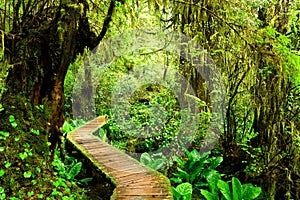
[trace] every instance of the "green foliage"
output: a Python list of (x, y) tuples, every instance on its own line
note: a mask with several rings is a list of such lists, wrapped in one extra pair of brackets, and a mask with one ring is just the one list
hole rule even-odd
[(0, 187), (0, 200), (5, 200), (6, 196), (5, 192), (3, 187)]
[(176, 176), (176, 178), (169, 179), (173, 181), (176, 183), (188, 182), (192, 184), (194, 187), (197, 186), (208, 186), (208, 185), (205, 180), (206, 177), (210, 174), (215, 171), (216, 168), (220, 165), (224, 158), (220, 157), (209, 157), (209, 156), (211, 152), (206, 152), (201, 155), (197, 150), (192, 150), (191, 152), (187, 151), (186, 150), (187, 160), (184, 160), (177, 157), (175, 157), (175, 160), (179, 165), (178, 169), (177, 167), (178, 173), (177, 173), (172, 174)]
[(1, 169), (0, 172), (0, 177), (4, 175), (5, 174), (5, 170), (3, 169)]
[(10, 134), (9, 132), (4, 131), (0, 131), (0, 140), (6, 140), (6, 138), (8, 138)]
[[(128, 113), (131, 123), (117, 124), (112, 113), (106, 111), (102, 108), (102, 113), (108, 113), (110, 119), (106, 124), (99, 132), (99, 137), (104, 140), (107, 140), (119, 148), (134, 152), (137, 150), (140, 152), (146, 152), (155, 150), (164, 146), (174, 139), (180, 128), (180, 122), (181, 114), (179, 111), (179, 106), (176, 99), (169, 90), (163, 87), (155, 85), (146, 85), (136, 90), (129, 100)], [(107, 108), (109, 104), (104, 105), (106, 100), (100, 103)], [(123, 112), (120, 107), (119, 112)], [(107, 97), (105, 94), (102, 98)]]
[[(201, 155), (198, 151), (194, 150), (190, 152), (186, 150), (187, 157), (185, 160), (176, 157), (175, 160), (179, 166), (177, 169), (178, 173), (173, 174), (177, 178), (170, 178), (173, 182), (182, 184), (185, 183), (189, 183), (193, 189), (198, 189), (194, 191), (197, 192), (200, 188), (200, 193), (208, 200), (217, 200), (221, 199), (232, 200), (238, 200), (245, 199), (249, 200), (257, 198), (261, 192), (261, 188), (255, 187), (251, 184), (244, 184), (243, 186), (237, 178), (233, 177), (231, 187), (228, 182), (221, 180), (221, 174), (215, 169), (220, 165), (223, 160), (222, 157), (214, 157), (216, 156), (209, 157), (211, 152), (207, 152)], [(178, 191), (173, 187), (173, 191), (174, 195), (180, 197)], [(203, 189), (208, 188), (209, 190)]]
[(168, 161), (166, 157), (161, 153), (154, 154), (152, 155), (148, 155), (150, 154), (146, 152), (142, 154), (140, 158), (140, 162), (145, 165), (155, 170), (158, 170), (162, 168)]
[(82, 167), (82, 163), (80, 162), (79, 162), (75, 164), (70, 170), (67, 174), (67, 179), (71, 181), (73, 181), (75, 177), (76, 176), (78, 175)]
[[(57, 196), (54, 196), (50, 193), (55, 189), (61, 192), (62, 194), (61, 198), (77, 199), (82, 197), (74, 181), (76, 177), (78, 169), (78, 165), (68, 168), (67, 174), (69, 175), (69, 179), (60, 177), (58, 173), (56, 178), (49, 173), (49, 167), (44, 159), (47, 155), (47, 146), (45, 138), (44, 140), (45, 132), (41, 125), (35, 121), (35, 117), (43, 115), (45, 110), (42, 105), (31, 108), (34, 110), (26, 113), (30, 119), (22, 117), (19, 112), (15, 112), (17, 106), (12, 106), (9, 108), (5, 108), (5, 111), (12, 111), (13, 114), (8, 114), (6, 118), (7, 127), (9, 131), (0, 131), (0, 153), (3, 154), (10, 155), (4, 160), (0, 160), (0, 177), (1, 175), (0, 182), (1, 186), (0, 193), (0, 199), (61, 199)], [(31, 106), (26, 103), (27, 108)], [(24, 187), (25, 184), (28, 187)], [(60, 180), (60, 185), (58, 183)]]
[(60, 176), (70, 181), (74, 181), (74, 179), (79, 173), (82, 167), (82, 163), (81, 162), (75, 163), (74, 159), (70, 165), (66, 165), (58, 158), (52, 162), (52, 166), (53, 165), (55, 170), (57, 171)]
[(229, 183), (230, 182), (226, 182), (220, 179), (220, 176), (217, 174), (212, 174), (211, 177), (208, 177), (207, 180), (210, 186), (210, 188), (209, 186), (210, 191), (202, 189), (201, 190), (201, 194), (208, 200), (217, 200), (221, 199), (230, 200), (249, 200), (256, 199), (261, 193), (261, 188), (259, 187), (255, 187), (251, 184), (244, 184), (242, 185), (238, 179), (234, 177), (232, 178), (231, 185), (231, 189)]
[(17, 124), (14, 116), (12, 115), (10, 115), (9, 118), (9, 122), (10, 122), (12, 127), (15, 128), (17, 127)]
[(71, 122), (65, 121), (62, 128), (62, 132), (65, 134), (66, 134), (72, 131), (85, 123), (84, 122), (83, 120), (71, 120)]
[(33, 174), (29, 171), (27, 171), (23, 173), (24, 178), (30, 178), (32, 175)]
[(193, 189), (191, 184), (187, 182), (179, 184), (176, 188), (172, 186), (172, 192), (175, 198), (175, 200), (191, 200), (192, 198), (192, 193)]

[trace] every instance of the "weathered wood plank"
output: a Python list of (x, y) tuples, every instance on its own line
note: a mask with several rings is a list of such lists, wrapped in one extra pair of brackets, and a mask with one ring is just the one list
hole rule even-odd
[(101, 116), (89, 122), (68, 134), (67, 139), (72, 143), (110, 178), (112, 179), (116, 186), (112, 199), (129, 200), (136, 200), (140, 199), (147, 200), (153, 200), (164, 199), (169, 200), (173, 199), (169, 180), (165, 177), (157, 172), (143, 165), (123, 152), (100, 140), (95, 136), (93, 135), (99, 128), (105, 124), (107, 117), (105, 116)]

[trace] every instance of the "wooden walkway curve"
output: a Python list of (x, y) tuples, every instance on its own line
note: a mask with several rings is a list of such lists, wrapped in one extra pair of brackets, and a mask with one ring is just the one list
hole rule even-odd
[(165, 200), (173, 199), (169, 179), (157, 172), (143, 165), (136, 160), (112, 146), (102, 141), (97, 137), (92, 134), (97, 131), (104, 125), (107, 120), (107, 117), (102, 116), (91, 121), (71, 132), (67, 134), (67, 139), (72, 143), (102, 171), (109, 177), (116, 186), (111, 199), (141, 200), (150, 200), (167, 199)]

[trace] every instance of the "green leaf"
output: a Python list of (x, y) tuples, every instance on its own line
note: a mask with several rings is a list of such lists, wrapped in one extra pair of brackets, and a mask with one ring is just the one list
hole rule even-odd
[(190, 157), (193, 161), (197, 161), (200, 160), (201, 156), (199, 152), (195, 149), (191, 151), (188, 156), (189, 156), (189, 159)]
[(19, 156), (23, 161), (26, 157), (27, 159), (27, 153), (25, 152), (23, 153), (19, 153)]
[(0, 192), (0, 200), (5, 200), (6, 198), (6, 194), (4, 193), (1, 194)]
[(223, 157), (216, 157), (218, 158), (214, 158), (214, 159), (210, 161), (210, 166), (213, 170), (214, 169), (219, 166), (222, 162), (223, 161)]
[(262, 191), (260, 187), (255, 187), (251, 184), (245, 184), (242, 186), (243, 190), (243, 199), (251, 200), (256, 198), (260, 195), (261, 191)]
[(179, 168), (176, 169), (179, 171), (179, 174), (173, 174), (176, 176), (182, 178), (186, 181), (189, 182), (190, 178), (190, 175), (185, 171)]
[(72, 181), (73, 181), (76, 176), (78, 175), (82, 167), (82, 163), (80, 162), (78, 162), (78, 163), (74, 165), (71, 169), (68, 174), (68, 179)]
[(0, 177), (1, 177), (5, 174), (5, 170), (3, 169), (1, 169), (0, 172)]
[(11, 164), (10, 162), (6, 162), (5, 165), (6, 168), (8, 168), (12, 165)]
[(31, 127), (30, 132), (36, 135), (39, 135), (40, 133), (40, 131), (38, 130), (36, 130), (32, 128)]
[(87, 184), (89, 182), (93, 180), (93, 178), (83, 178), (85, 179), (81, 179), (79, 182)]
[(165, 163), (163, 159), (156, 159), (148, 166), (155, 170), (157, 170), (161, 168)]
[(176, 187), (176, 190), (183, 196), (189, 195), (192, 194), (192, 186), (191, 184), (186, 182), (187, 183), (182, 183)]
[(198, 182), (192, 185), (194, 185), (194, 186), (203, 188), (204, 187), (208, 187), (208, 183)]
[(218, 200), (218, 196), (217, 195), (210, 192), (206, 190), (201, 189), (201, 193), (206, 199), (207, 200)]
[(193, 181), (198, 179), (198, 180), (202, 179), (198, 177), (203, 173), (204, 167), (204, 163), (202, 163), (198, 161), (197, 161), (189, 171), (190, 171), (190, 182), (194, 182)]
[(4, 136), (5, 137), (9, 137), (10, 134), (8, 133), (10, 132), (0, 131), (0, 135)]
[(140, 162), (145, 165), (148, 166), (152, 161), (152, 157), (151, 159), (150, 155), (146, 152), (142, 154), (140, 158)]
[(219, 180), (217, 184), (218, 187), (225, 198), (227, 200), (232, 200), (232, 198), (230, 188), (228, 183), (224, 181), (220, 180)]
[(9, 122), (10, 122), (12, 127), (15, 128), (17, 127), (17, 123), (15, 121), (15, 117), (12, 115), (10, 115), (9, 118)]
[(177, 189), (172, 186), (171, 190), (172, 190), (173, 195), (175, 198), (175, 200), (180, 200), (181, 194), (176, 190)]
[(180, 178), (170, 178), (170, 180), (176, 183), (182, 183), (182, 179)]
[(11, 122), (11, 126), (14, 128), (18, 127), (17, 126), (17, 123), (15, 122)]
[(32, 191), (28, 191), (27, 193), (28, 197), (30, 197), (34, 195), (34, 192)]
[(71, 132), (74, 128), (71, 124), (66, 121), (65, 121), (63, 125), (62, 131), (63, 133), (67, 133)]
[(0, 152), (3, 152), (4, 151), (4, 147), (0, 147)]
[(237, 178), (233, 177), (232, 180), (232, 190), (233, 200), (238, 200), (242, 199), (242, 191), (243, 193), (242, 184), (240, 182)]
[(173, 159), (182, 167), (183, 167), (185, 163), (184, 162), (183, 160), (176, 156), (174, 156)]
[(217, 185), (219, 180), (221, 179), (221, 175), (216, 171), (214, 170), (210, 172), (206, 179), (211, 192), (214, 193), (218, 193), (218, 185)]
[(39, 174), (41, 172), (41, 168), (40, 167), (36, 167), (36, 170)]
[(24, 172), (23, 175), (25, 178), (30, 178), (32, 174), (30, 171), (26, 171), (28, 172)]
[(31, 181), (33, 185), (36, 185), (37, 183), (37, 181), (35, 180), (33, 180)]

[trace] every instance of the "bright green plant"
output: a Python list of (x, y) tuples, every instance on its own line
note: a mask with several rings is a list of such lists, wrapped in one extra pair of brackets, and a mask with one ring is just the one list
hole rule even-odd
[(191, 184), (187, 182), (179, 184), (176, 188), (172, 186), (172, 192), (175, 198), (175, 200), (191, 200), (192, 198), (192, 193), (193, 189)]
[(220, 157), (214, 157), (214, 156), (209, 158), (210, 152), (206, 152), (201, 155), (197, 150), (192, 150), (191, 152), (187, 151), (186, 152), (187, 156), (187, 160), (184, 160), (177, 157), (175, 157), (175, 160), (179, 165), (178, 169), (177, 167), (178, 173), (174, 173), (175, 178), (173, 178), (169, 179), (175, 182), (175, 183), (179, 183), (188, 182), (197, 187), (198, 186), (208, 186), (207, 182), (206, 181), (206, 177), (210, 174), (220, 165), (224, 158)]
[(18, 124), (16, 123), (15, 119), (16, 118), (12, 115), (9, 116), (9, 121), (12, 127), (15, 128), (16, 128)]
[(70, 132), (72, 131), (83, 124), (84, 124), (84, 121), (82, 120), (72, 120), (71, 122), (65, 121), (62, 128), (62, 132), (65, 134)]
[(80, 162), (76, 163), (74, 162), (73, 161), (71, 165), (65, 165), (61, 160), (57, 158), (52, 162), (52, 166), (53, 164), (55, 170), (57, 171), (60, 176), (68, 180), (73, 181), (74, 181), (75, 178), (79, 173), (82, 167), (82, 163)]
[(167, 159), (162, 153), (158, 153), (151, 156), (146, 152), (142, 154), (140, 158), (140, 162), (149, 167), (155, 170), (156, 170), (160, 169), (165, 163), (166, 165)]
[(9, 137), (10, 133), (9, 132), (1, 131), (0, 132), (0, 140), (5, 140)]
[(231, 189), (229, 183), (229, 182), (230, 181), (226, 182), (220, 179), (222, 177), (217, 173), (211, 173), (207, 178), (208, 184), (209, 182), (209, 187), (210, 191), (201, 189), (201, 194), (208, 200), (252, 200), (256, 198), (260, 195), (261, 191), (261, 187), (256, 187), (251, 184), (244, 184), (242, 185), (240, 181), (237, 178), (233, 177), (231, 183)]

